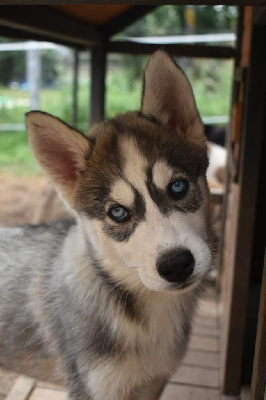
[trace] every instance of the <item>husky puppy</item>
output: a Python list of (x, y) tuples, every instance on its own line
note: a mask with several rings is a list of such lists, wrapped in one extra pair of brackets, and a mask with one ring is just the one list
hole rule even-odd
[(179, 365), (186, 351), (191, 322), (202, 283), (211, 263), (210, 240), (209, 193), (205, 175), (208, 162), (204, 129), (197, 110), (191, 87), (185, 75), (165, 52), (159, 50), (150, 58), (145, 71), (141, 111), (129, 112), (93, 126), (88, 138), (51, 115), (37, 111), (27, 113), (26, 122), (30, 146), (34, 155), (60, 195), (76, 215), (73, 221), (0, 230), (0, 364), (42, 378), (65, 381), (69, 391), (69, 398), (79, 400), (154, 400), (159, 398), (166, 381)]

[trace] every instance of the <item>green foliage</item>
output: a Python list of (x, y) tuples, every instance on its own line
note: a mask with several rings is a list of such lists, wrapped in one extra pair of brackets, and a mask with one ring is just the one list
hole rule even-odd
[[(0, 66), (1, 64), (0, 73), (0, 84), (7, 85), (13, 80), (19, 81), (20, 80), (24, 80), (25, 76), (25, 56), (24, 52), (20, 51), (16, 52), (4, 51), (0, 53)], [(4, 43), (13, 42), (13, 40), (5, 39), (0, 38), (0, 43)]]
[(199, 111), (202, 116), (210, 116), (227, 115), (229, 114), (231, 98), (232, 77), (233, 69), (233, 63), (229, 61), (209, 60), (209, 62), (197, 60), (191, 68), (186, 71), (191, 82)]
[(168, 35), (181, 33), (182, 29), (184, 26), (184, 6), (178, 6), (166, 5), (157, 8), (153, 11), (131, 25), (118, 35), (116, 36), (119, 37), (148, 36), (161, 35)]
[(209, 31), (211, 32), (234, 31), (236, 23), (237, 13), (236, 7), (228, 6), (199, 6), (195, 7), (196, 15), (196, 29), (199, 34), (202, 31), (206, 32)]
[(125, 85), (127, 88), (127, 90), (133, 90), (136, 84), (139, 85), (140, 77), (142, 77), (143, 72), (147, 63), (148, 57), (141, 56), (137, 55), (132, 56), (132, 55), (125, 55), (121, 56), (121, 62), (124, 72), (124, 76), (126, 79)]
[[(118, 113), (123, 113), (129, 110), (134, 110), (140, 108), (141, 86), (141, 79), (129, 81), (127, 71), (113, 71), (108, 73), (107, 80), (106, 105), (106, 113), (107, 117), (114, 117)], [(139, 77), (143, 75), (141, 74)]]
[(56, 85), (60, 70), (60, 60), (59, 53), (56, 51), (49, 49), (45, 50), (41, 50), (41, 61), (42, 69), (41, 67), (42, 85), (45, 86), (52, 86)]
[[(185, 33), (186, 22), (185, 19), (185, 10), (186, 6), (182, 5), (165, 5), (159, 7), (136, 22), (128, 27), (117, 35), (115, 38), (141, 36), (153, 36), (176, 35)], [(237, 17), (237, 11), (236, 7), (230, 6), (195, 6), (195, 32), (199, 33), (204, 31), (205, 33), (211, 31), (213, 32), (234, 31)]]

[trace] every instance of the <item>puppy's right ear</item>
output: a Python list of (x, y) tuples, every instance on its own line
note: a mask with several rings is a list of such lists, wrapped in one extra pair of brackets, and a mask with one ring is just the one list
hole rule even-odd
[(51, 115), (37, 111), (33, 111), (26, 114), (26, 124), (29, 142), (32, 153), (59, 193), (70, 206), (74, 206), (74, 201), (77, 187), (84, 171), (86, 166), (86, 157), (89, 153), (90, 143), (86, 137)]
[(141, 110), (144, 114), (151, 115), (157, 119), (162, 125), (166, 126), (172, 130), (180, 132), (189, 140), (199, 143), (205, 143), (204, 128), (197, 109), (192, 89), (190, 84), (186, 76), (183, 72), (174, 62), (167, 53), (161, 50), (157, 50), (150, 58), (147, 65), (144, 76), (144, 86)]

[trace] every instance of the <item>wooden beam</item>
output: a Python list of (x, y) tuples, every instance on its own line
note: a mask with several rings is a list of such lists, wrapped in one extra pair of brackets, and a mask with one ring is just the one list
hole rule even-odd
[(266, 25), (266, 2), (264, 2), (264, 7), (255, 7), (254, 10), (254, 24), (257, 25)]
[(254, 360), (252, 381), (251, 390), (251, 400), (256, 400), (265, 398), (264, 396), (266, 388), (265, 389), (266, 375), (266, 248), (265, 250), (264, 269), (261, 289), (260, 304), (257, 333), (255, 355)]
[(36, 382), (32, 379), (28, 377), (24, 376), (19, 376), (11, 390), (5, 400), (27, 400), (32, 392), (36, 384)]
[(121, 14), (114, 18), (105, 25), (102, 28), (102, 30), (107, 37), (108, 37), (112, 36), (126, 28), (128, 26), (136, 21), (148, 13), (154, 10), (158, 6), (150, 5), (146, 5), (138, 6), (140, 5), (136, 5), (131, 7), (125, 11)]
[(53, 38), (49, 37), (44, 34), (43, 35), (31, 32), (7, 27), (0, 24), (0, 37), (12, 38), (17, 39), (27, 40), (46, 41), (52, 41), (57, 44), (70, 47), (81, 50), (86, 50), (88, 46), (80, 44), (71, 42), (71, 44), (69, 41), (57, 38)]
[(128, 41), (116, 41), (112, 42), (109, 42), (107, 48), (108, 52), (112, 53), (129, 54), (151, 54), (155, 51), (159, 49), (163, 49), (169, 53), (173, 56), (182, 57), (216, 58), (229, 59), (234, 58), (235, 54), (235, 48), (228, 46), (219, 46), (180, 44), (167, 44), (163, 46), (156, 44), (137, 43)]
[[(14, 29), (17, 31), (24, 31), (28, 33), (40, 35), (55, 42), (58, 40), (64, 42), (86, 46), (90, 46), (97, 45), (100, 40), (100, 34), (96, 29), (91, 27), (90, 25), (76, 19), (63, 14), (60, 12), (49, 7), (43, 6), (15, 6), (17, 7), (2, 5), (0, 12), (0, 26)], [(30, 39), (34, 39), (32, 35)]]
[[(223, 195), (222, 215), (221, 238), (219, 246), (219, 254), (220, 258), (218, 278), (217, 279), (217, 288), (220, 292), (221, 286), (221, 280), (223, 272), (223, 257), (225, 237), (225, 233), (227, 212), (229, 201), (230, 183), (231, 179), (234, 174), (233, 162), (232, 155), (232, 130), (230, 127), (232, 126), (232, 122), (228, 127), (227, 125), (226, 134), (226, 148), (228, 157), (225, 174), (224, 197)], [(243, 13), (244, 9), (241, 7), (238, 8), (237, 33), (237, 41), (235, 51), (235, 56), (234, 75), (236, 74), (236, 70), (240, 64), (241, 52), (241, 48), (243, 29)], [(232, 112), (234, 104), (238, 101), (240, 82), (236, 80), (234, 76), (233, 88), (232, 88), (231, 111), (231, 122), (235, 117)]]
[(91, 50), (91, 85), (90, 108), (90, 125), (100, 121), (104, 118), (105, 106), (105, 89), (106, 67), (106, 63), (107, 59), (106, 48), (104, 40), (101, 45), (93, 47)]
[[(188, 3), (191, 5), (228, 5), (233, 6), (237, 5), (241, 6), (248, 5), (265, 5), (265, 0), (202, 0), (172, 0), (166, 3), (168, 4), (175, 5), (187, 5)], [(63, 4), (61, 0), (0, 0), (0, 4), (6, 4), (13, 5), (11, 4), (24, 5), (49, 5)], [(75, 0), (75, 4), (130, 4), (135, 5), (137, 1), (131, 0), (105, 0), (104, 3), (99, 1), (93, 0)], [(138, 5), (144, 5), (142, 6), (151, 5), (156, 5), (158, 6), (163, 5), (161, 0), (138, 0)], [(63, 3), (64, 4), (73, 4), (73, 0), (64, 0)]]
[[(264, 208), (258, 208), (259, 192), (261, 182), (259, 178), (260, 170), (265, 154), (265, 145), (263, 149), (262, 141), (266, 126), (265, 114), (266, 104), (266, 82), (264, 78), (266, 67), (266, 54), (263, 49), (266, 42), (266, 27), (254, 26), (252, 36), (250, 63), (244, 97), (245, 105), (242, 124), (241, 157), (239, 176), (239, 184), (240, 190), (236, 240), (234, 251), (234, 269), (232, 275), (232, 290), (226, 295), (230, 297), (230, 309), (229, 322), (226, 339), (225, 363), (223, 385), (223, 394), (238, 396), (240, 392), (245, 335), (250, 285), (250, 278), (251, 272), (262, 267), (255, 260), (256, 254), (254, 254), (256, 231), (256, 220), (263, 219)], [(265, 235), (265, 226), (261, 236)], [(254, 345), (249, 342), (250, 347)]]

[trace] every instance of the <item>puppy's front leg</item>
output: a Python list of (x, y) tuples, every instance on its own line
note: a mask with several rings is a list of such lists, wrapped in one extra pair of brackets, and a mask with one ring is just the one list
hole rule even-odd
[[(129, 397), (121, 394), (121, 389), (117, 388), (118, 393), (114, 393), (114, 392), (110, 386), (110, 391), (113, 394), (107, 399), (118, 400), (159, 400), (165, 386), (167, 378), (163, 377), (160, 377), (153, 380), (139, 388), (133, 391)], [(87, 393), (81, 393), (80, 388), (79, 389), (79, 394), (77, 394), (73, 391), (71, 391), (67, 399), (68, 400), (89, 400), (102, 399), (106, 398), (102, 393), (98, 393), (95, 398)]]
[(70, 363), (68, 363), (67, 370), (67, 377), (68, 395), (67, 400), (94, 400), (94, 399), (86, 386), (86, 384), (84, 384), (84, 380), (80, 374), (79, 375), (77, 364), (74, 362)]
[(77, 395), (75, 394), (71, 394), (71, 392), (70, 392), (67, 397), (67, 400), (95, 400), (88, 394), (83, 394), (85, 393)]
[(132, 395), (129, 400), (159, 400), (160, 396), (162, 393), (165, 386), (167, 379), (164, 377), (160, 377), (162, 378), (157, 378), (153, 380), (144, 386), (133, 394)]
[(90, 397), (87, 396), (83, 397), (85, 396), (81, 397), (80, 396), (78, 397), (74, 397), (69, 395), (67, 398), (67, 400), (94, 400)]
[(67, 396), (67, 400), (93, 400), (93, 398), (88, 394), (77, 395), (73, 394), (74, 395), (70, 394)]

